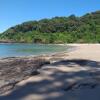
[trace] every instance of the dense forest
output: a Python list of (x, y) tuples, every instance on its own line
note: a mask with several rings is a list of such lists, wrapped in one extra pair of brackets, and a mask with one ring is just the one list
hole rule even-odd
[(0, 35), (0, 41), (8, 41), (19, 42), (36, 43), (100, 43), (100, 11), (95, 11), (97, 12), (88, 13), (83, 16), (79, 17), (72, 15), (68, 17), (55, 17), (51, 19), (44, 19), (37, 21), (31, 21), (25, 22), (23, 23), (10, 28), (1, 34)]

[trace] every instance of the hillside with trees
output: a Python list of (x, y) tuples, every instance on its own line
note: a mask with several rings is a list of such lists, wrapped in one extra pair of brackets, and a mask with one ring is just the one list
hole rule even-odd
[(100, 43), (100, 11), (95, 11), (97, 12), (88, 13), (83, 16), (79, 17), (72, 15), (68, 17), (55, 17), (51, 19), (44, 19), (37, 21), (31, 21), (25, 22), (23, 23), (10, 28), (1, 34), (0, 35), (0, 41), (12, 41), (17, 42), (34, 43)]

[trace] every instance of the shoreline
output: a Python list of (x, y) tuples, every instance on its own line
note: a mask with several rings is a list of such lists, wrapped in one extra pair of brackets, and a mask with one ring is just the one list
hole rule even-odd
[[(67, 52), (66, 55), (64, 53), (60, 55), (60, 52), (58, 57), (56, 56), (58, 55), (52, 55), (52, 59), (50, 59), (47, 55), (46, 57), (47, 61), (49, 61), (51, 60), (50, 64), (45, 65), (45, 63), (39, 70), (40, 73), (34, 76), (31, 76), (26, 79), (21, 81), (16, 84), (13, 90), (3, 96), (0, 97), (4, 99), (7, 98), (11, 100), (11, 98), (15, 98), (16, 96), (16, 100), (22, 99), (25, 100), (33, 100), (33, 98), (36, 100), (46, 100), (54, 98), (58, 100), (61, 100), (63, 97), (63, 100), (67, 100), (65, 99), (71, 100), (71, 97), (76, 98), (78, 99), (76, 100), (98, 100), (98, 99), (100, 96), (100, 54), (100, 44), (68, 44), (66, 45), (75, 46), (76, 48), (76, 49), (70, 52)], [(59, 58), (60, 56), (60, 59), (58, 59), (54, 60), (54, 58)], [(19, 97), (22, 96), (22, 98)], [(62, 55), (62, 59), (61, 57)], [(91, 95), (92, 93), (92, 97)]]
[[(47, 55), (45, 56), (59, 54), (60, 53), (64, 53), (62, 52), (66, 53), (73, 52), (73, 51), (78, 49), (80, 45), (81, 46), (94, 45), (98, 45), (99, 47), (100, 44), (98, 43), (81, 43), (83, 44), (77, 43), (67, 43), (69, 44), (66, 43), (64, 44), (37, 44), (40, 45), (57, 45), (64, 46), (68, 46), (70, 47), (66, 50), (68, 51), (60, 51), (51, 53), (39, 54), (35, 55), (23, 56), (10, 56), (4, 57), (0, 57), (0, 59), (12, 58), (16, 58), (20, 57), (18, 58), (23, 57), (21, 58), (26, 57), (33, 57), (39, 56), (43, 56)], [(36, 44), (34, 43), (0, 43), (1, 44)]]
[[(74, 43), (70, 43), (68, 44), (47, 44), (50, 45), (59, 45), (64, 46), (68, 46), (70, 47), (66, 50), (68, 51), (60, 51), (51, 53), (41, 54), (34, 55), (24, 56), (14, 56), (4, 57), (0, 57), (0, 60), (4, 59), (15, 58), (26, 58), (35, 57), (39, 57), (44, 56), (42, 57), (47, 56), (51, 56), (55, 55), (56, 56), (60, 54), (68, 54), (77, 50), (81, 48), (79, 47), (86, 46), (92, 46), (93, 45), (100, 46), (100, 44), (96, 43), (97, 44), (93, 44), (89, 43), (91, 44), (87, 43), (89, 44), (85, 43), (84, 44)], [(39, 44), (42, 45), (46, 45), (44, 44)], [(19, 44), (21, 43), (16, 43)], [(14, 44), (16, 44), (15, 42)], [(27, 44), (26, 42), (25, 44)], [(4, 42), (4, 44), (5, 44), (5, 43)], [(8, 42), (8, 44), (9, 44), (9, 43)], [(22, 42), (22, 44), (23, 44), (23, 43)], [(30, 43), (29, 42), (29, 44), (30, 44)]]

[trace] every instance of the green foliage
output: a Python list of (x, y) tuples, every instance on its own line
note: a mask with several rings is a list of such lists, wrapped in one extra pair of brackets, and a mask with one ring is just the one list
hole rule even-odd
[(9, 28), (9, 29), (2, 34), (0, 34), (0, 39), (8, 40), (12, 40), (16, 42), (20, 42), (37, 43), (74, 43), (72, 42), (81, 43), (100, 43), (100, 11), (95, 11), (97, 12), (89, 13), (81, 17), (77, 17), (74, 15), (72, 15), (68, 17), (55, 17), (51, 19), (43, 19), (39, 21), (31, 21), (23, 23), (14, 27)]

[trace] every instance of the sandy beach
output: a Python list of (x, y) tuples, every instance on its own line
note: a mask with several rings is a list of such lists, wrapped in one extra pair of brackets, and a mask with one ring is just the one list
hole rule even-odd
[(38, 75), (34, 76), (31, 77), (18, 83), (15, 87), (13, 91), (5, 95), (0, 97), (0, 100), (100, 100), (100, 44), (68, 44), (68, 45), (77, 47), (76, 48), (76, 49), (70, 52), (64, 54), (63, 59), (44, 66), (38, 71), (40, 72)]

